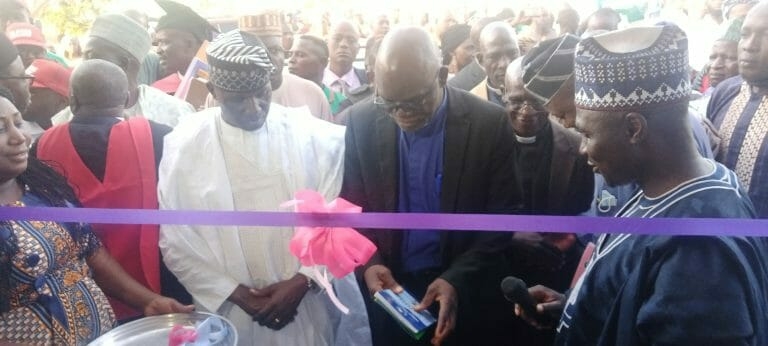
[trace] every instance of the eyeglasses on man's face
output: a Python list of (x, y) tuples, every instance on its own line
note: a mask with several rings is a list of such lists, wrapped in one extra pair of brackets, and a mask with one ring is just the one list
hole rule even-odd
[(373, 103), (385, 112), (388, 113), (395, 113), (398, 109), (407, 112), (415, 112), (424, 111), (432, 100), (432, 96), (437, 87), (435, 85), (425, 93), (406, 101), (393, 101), (387, 100), (379, 95), (377, 90), (375, 93)]
[(434, 79), (436, 82), (424, 93), (405, 101), (390, 101), (380, 96), (378, 89), (374, 89), (374, 94), (373, 103), (386, 113), (391, 114), (397, 111), (398, 109), (408, 113), (421, 112), (425, 111), (432, 101), (435, 93), (442, 84), (439, 80), (441, 70), (439, 68), (435, 73)]
[(533, 111), (537, 113), (546, 112), (545, 107), (539, 102), (535, 100), (511, 98), (503, 97), (502, 102), (506, 109), (510, 112), (519, 113), (527, 106)]

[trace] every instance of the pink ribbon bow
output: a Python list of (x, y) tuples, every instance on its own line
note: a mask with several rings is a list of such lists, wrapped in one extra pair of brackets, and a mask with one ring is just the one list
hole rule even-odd
[[(326, 272), (322, 273), (314, 266), (322, 265), (326, 267), (335, 278), (342, 278), (352, 272), (358, 266), (365, 264), (377, 250), (376, 246), (368, 239), (352, 228), (344, 227), (296, 227), (294, 235), (289, 244), (289, 251), (298, 258), (303, 266), (313, 267), (313, 278), (319, 285), (323, 287), (334, 305), (346, 315), (350, 310), (340, 302), (336, 296)], [(363, 209), (341, 198), (337, 198), (326, 204), (324, 198), (320, 193), (309, 190), (297, 191), (294, 200), (283, 203), (282, 207), (294, 206), (295, 212), (316, 213), (360, 213)]]
[[(367, 238), (351, 228), (345, 227), (296, 227), (294, 237), (290, 240), (289, 248), (292, 254), (298, 257), (302, 265), (306, 266), (325, 265), (334, 277), (341, 278), (352, 272), (358, 266), (365, 264), (376, 251), (376, 246)], [(295, 205), (295, 212), (316, 213), (360, 213), (363, 209), (341, 198), (337, 198), (326, 204), (322, 195), (317, 192), (309, 190), (297, 191), (294, 200), (287, 203)]]

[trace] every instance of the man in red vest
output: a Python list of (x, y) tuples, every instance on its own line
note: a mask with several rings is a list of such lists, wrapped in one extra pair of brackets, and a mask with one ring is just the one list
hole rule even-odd
[[(53, 127), (44, 133), (33, 149), (38, 158), (47, 161), (56, 169), (65, 176), (85, 207), (113, 208), (157, 209), (157, 169), (162, 151), (163, 136), (171, 131), (170, 127), (137, 117), (126, 120), (121, 119), (124, 105), (128, 97), (128, 84), (126, 75), (118, 66), (103, 60), (94, 59), (83, 62), (72, 74), (70, 94), (71, 103), (70, 107), (74, 115), (72, 122)], [(116, 225), (94, 224), (94, 229), (110, 253), (134, 279), (155, 292), (170, 296), (186, 303), (191, 300), (172, 275), (161, 265), (158, 238), (158, 225)], [(138, 317), (142, 314), (115, 300), (109, 299), (119, 321), (125, 321)]]

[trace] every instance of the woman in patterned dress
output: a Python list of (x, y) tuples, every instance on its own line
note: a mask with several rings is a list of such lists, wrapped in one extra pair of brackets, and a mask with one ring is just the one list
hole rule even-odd
[[(87, 343), (112, 328), (115, 323), (114, 314), (102, 290), (151, 315), (175, 312), (190, 312), (194, 307), (183, 305), (172, 299), (155, 294), (132, 279), (107, 252), (87, 224), (28, 221), (5, 221), (0, 221), (0, 342), (52, 345), (78, 345)], [(43, 163), (28, 155), (30, 137), (19, 130), (22, 119), (17, 109), (13, 106), (11, 93), (0, 86), (0, 206), (73, 207), (79, 202), (64, 178)]]

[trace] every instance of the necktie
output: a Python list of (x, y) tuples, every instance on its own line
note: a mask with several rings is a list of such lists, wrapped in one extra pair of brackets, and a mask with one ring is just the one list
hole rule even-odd
[(337, 80), (337, 82), (339, 86), (339, 90), (344, 96), (348, 96), (348, 88), (347, 83), (342, 79)]

